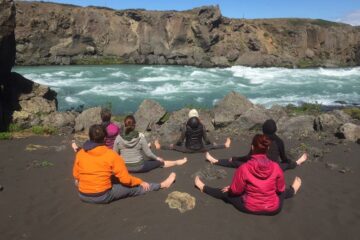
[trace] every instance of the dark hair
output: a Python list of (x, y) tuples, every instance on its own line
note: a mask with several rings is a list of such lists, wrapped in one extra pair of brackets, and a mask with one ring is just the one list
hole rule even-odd
[(99, 124), (94, 124), (96, 125), (92, 125), (89, 130), (89, 136), (90, 140), (96, 143), (104, 143), (104, 138), (105, 140), (106, 133), (103, 126)]
[(124, 121), (125, 131), (125, 135), (129, 134), (131, 132), (135, 129), (136, 123), (136, 121), (133, 115), (129, 115), (125, 117)]
[(187, 121), (187, 125), (191, 127), (193, 129), (198, 128), (200, 124), (200, 121), (198, 117), (192, 117)]
[(271, 135), (275, 134), (276, 130), (277, 132), (277, 127), (275, 121), (273, 119), (269, 119), (265, 121), (262, 127), (263, 133), (267, 135)]
[(266, 135), (262, 134), (256, 134), (253, 139), (252, 142), (253, 149), (252, 152), (254, 154), (265, 154), (267, 151), (271, 143), (271, 140)]
[(111, 118), (112, 115), (110, 110), (106, 108), (102, 108), (101, 111), (100, 116), (101, 114), (101, 118), (103, 122), (110, 122)]

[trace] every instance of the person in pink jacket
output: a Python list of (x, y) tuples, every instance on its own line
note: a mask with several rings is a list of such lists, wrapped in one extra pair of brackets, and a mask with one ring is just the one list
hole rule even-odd
[(301, 179), (297, 176), (293, 183), (289, 188), (285, 189), (285, 182), (283, 172), (278, 164), (270, 160), (266, 155), (266, 153), (272, 141), (265, 135), (258, 134), (253, 138), (252, 145), (252, 150), (251, 159), (239, 167), (234, 174), (232, 182), (230, 186), (227, 186), (222, 189), (209, 187), (202, 182), (198, 176), (195, 179), (195, 186), (205, 193), (213, 197), (224, 200), (224, 201), (233, 205), (239, 210), (243, 212), (262, 215), (274, 215), (280, 212), (281, 210), (284, 199), (293, 197), (297, 192), (301, 185)]
[(102, 121), (102, 125), (105, 129), (106, 130), (105, 145), (106, 146), (111, 149), (113, 149), (113, 146), (116, 138), (120, 133), (120, 128), (115, 123), (111, 122), (111, 117), (112, 115), (110, 110), (106, 108), (103, 108), (100, 113)]

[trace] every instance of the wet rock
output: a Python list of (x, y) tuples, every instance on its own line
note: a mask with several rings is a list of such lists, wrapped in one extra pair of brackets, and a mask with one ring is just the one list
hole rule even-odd
[(78, 116), (76, 117), (75, 122), (75, 130), (76, 132), (85, 130), (87, 132), (90, 127), (91, 126), (95, 124), (99, 124), (102, 122), (100, 114), (101, 112), (101, 107), (94, 107), (96, 108), (91, 108), (84, 111)]
[(222, 179), (226, 177), (227, 176), (227, 172), (225, 170), (216, 168), (212, 165), (207, 165), (205, 168), (198, 171), (191, 176), (193, 177), (198, 176), (202, 179), (209, 180)]
[(166, 110), (157, 102), (153, 100), (151, 100), (145, 99), (140, 105), (134, 116), (136, 120), (136, 127), (138, 131), (143, 132), (151, 130), (154, 125), (155, 124), (159, 122), (161, 118), (163, 118), (166, 113)]
[(339, 128), (337, 132), (337, 136), (341, 138), (347, 139), (347, 140), (355, 142), (358, 142), (360, 138), (360, 126), (352, 123), (346, 123), (340, 127)]
[(233, 91), (232, 91), (221, 100), (217, 103), (213, 111), (214, 111), (214, 125), (218, 127), (223, 127), (228, 125), (236, 119), (242, 114), (246, 112), (246, 111), (254, 106), (247, 98)]
[(184, 192), (175, 191), (171, 193), (170, 193), (165, 201), (165, 203), (167, 203), (171, 209), (177, 209), (182, 213), (191, 210), (195, 207), (196, 201), (195, 197), (194, 197), (189, 194)]

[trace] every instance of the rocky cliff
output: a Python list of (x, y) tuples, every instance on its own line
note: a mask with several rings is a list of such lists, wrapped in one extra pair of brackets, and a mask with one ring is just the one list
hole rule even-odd
[(15, 18), (16, 12), (13, 0), (0, 0), (0, 131), (5, 131), (11, 121), (13, 121), (25, 127), (31, 125), (39, 124), (41, 115), (46, 114), (55, 113), (57, 106), (56, 93), (45, 86), (42, 86), (31, 81), (16, 73), (10, 72), (15, 63), (16, 45), (14, 32), (15, 30)]
[(106, 8), (82, 7), (49, 3), (29, 2), (17, 2), (16, 36), (17, 64), (23, 65), (125, 63), (146, 64), (172, 64), (201, 66), (205, 67), (238, 65), (263, 66), (305, 67), (316, 66), (351, 66), (360, 65), (360, 29), (349, 25), (321, 20), (301, 19), (270, 19), (262, 20), (230, 19), (222, 16), (219, 8), (214, 6), (197, 8), (192, 10), (179, 12), (175, 11), (160, 11), (128, 10), (118, 11)]

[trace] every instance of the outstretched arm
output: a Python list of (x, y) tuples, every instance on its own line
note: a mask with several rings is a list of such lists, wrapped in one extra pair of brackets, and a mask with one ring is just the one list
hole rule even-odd
[(122, 157), (118, 155), (114, 158), (113, 165), (113, 172), (115, 176), (119, 179), (120, 183), (126, 186), (130, 186), (131, 187), (140, 185), (143, 181), (139, 178), (133, 176), (129, 174), (124, 161)]

